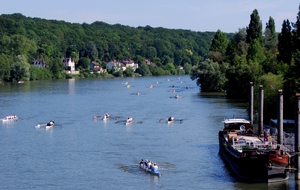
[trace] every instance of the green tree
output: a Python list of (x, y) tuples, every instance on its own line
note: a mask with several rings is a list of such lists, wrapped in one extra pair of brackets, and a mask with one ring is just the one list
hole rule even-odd
[(276, 75), (272, 73), (269, 73), (264, 75), (261, 78), (261, 85), (263, 85), (264, 93), (264, 118), (267, 122), (268, 121), (272, 118), (277, 118), (277, 98), (278, 90), (283, 88), (283, 82), (284, 80), (282, 74)]
[(98, 56), (98, 51), (93, 41), (90, 41), (87, 46), (86, 49), (87, 54), (88, 56), (91, 60), (92, 61), (96, 60), (96, 59)]
[(0, 55), (0, 80), (4, 80), (6, 81), (10, 80), (10, 69), (11, 71), (10, 65), (12, 61), (10, 57), (6, 54), (2, 53)]
[(90, 60), (89, 59), (85, 57), (81, 57), (78, 62), (78, 67), (89, 70), (90, 62)]
[(284, 100), (285, 104), (284, 111), (288, 118), (292, 118), (294, 113), (294, 107), (295, 97), (296, 93), (299, 93), (300, 85), (300, 79), (299, 75), (300, 71), (300, 51), (297, 51), (294, 55), (294, 60), (286, 73), (285, 72), (284, 79)]
[(183, 67), (183, 68), (185, 72), (185, 74), (190, 74), (192, 69), (192, 65), (188, 63), (185, 63)]
[(256, 40), (252, 41), (248, 49), (247, 60), (251, 60), (255, 62), (262, 63), (263, 63), (264, 60), (265, 62), (266, 56), (265, 58), (264, 50), (261, 44), (258, 39), (254, 39)]
[(279, 53), (277, 57), (277, 59), (279, 62), (281, 61), (290, 65), (292, 58), (292, 41), (291, 30), (291, 26), (289, 21), (288, 19), (283, 21), (281, 32), (278, 36), (278, 49)]
[(191, 78), (192, 80), (196, 80), (198, 86), (200, 86), (202, 92), (221, 91), (223, 90), (225, 83), (227, 80), (225, 76), (226, 72), (221, 70), (220, 66), (217, 62), (213, 62), (213, 61), (208, 59), (202, 62), (201, 62), (199, 66), (197, 67), (194, 66), (191, 72)]
[(18, 81), (22, 79), (29, 80), (30, 76), (30, 74), (29, 70), (30, 66), (27, 62), (25, 56), (20, 55), (16, 57), (13, 64), (11, 65), (11, 69), (10, 73), (11, 73), (12, 80), (14, 80)]
[(139, 67), (136, 71), (138, 73), (142, 75), (143, 76), (151, 76), (152, 74), (148, 66), (145, 62), (142, 62)]
[(267, 24), (266, 22), (265, 37), (265, 41), (264, 41), (265, 47), (268, 51), (269, 50), (276, 48), (278, 42), (277, 39), (278, 39), (277, 36), (275, 29), (275, 22), (273, 18), (271, 17), (269, 17), (269, 20)]
[(250, 16), (250, 21), (249, 25), (246, 29), (247, 34), (246, 38), (246, 42), (250, 44), (251, 43), (255, 40), (257, 39), (262, 45), (262, 24), (257, 10), (256, 8)]
[(50, 69), (50, 70), (53, 74), (53, 78), (58, 79), (62, 79), (63, 77), (62, 73), (63, 67), (63, 65), (60, 59), (58, 58), (54, 58), (52, 61), (52, 65)]
[(212, 41), (212, 43), (209, 50), (215, 52), (220, 52), (222, 55), (225, 54), (228, 43), (228, 41), (225, 33), (224, 33), (219, 30), (218, 29)]
[(128, 77), (132, 77), (134, 73), (134, 71), (132, 67), (126, 67), (125, 71), (123, 73), (124, 76)]
[(297, 19), (295, 23), (292, 23), (293, 28), (292, 33), (293, 50), (293, 51), (295, 54), (297, 50), (300, 51), (300, 4), (299, 6), (297, 15)]

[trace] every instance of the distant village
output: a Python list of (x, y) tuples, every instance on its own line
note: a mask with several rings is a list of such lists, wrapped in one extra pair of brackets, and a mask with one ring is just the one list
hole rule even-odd
[[(121, 60), (111, 60), (106, 64), (106, 68), (104, 70), (100, 65), (100, 64), (94, 61), (91, 61), (90, 66), (90, 72), (93, 73), (95, 72), (100, 73), (107, 73), (108, 68), (109, 69), (113, 69), (118, 72), (121, 68), (125, 72), (126, 68), (131, 67), (135, 73), (136, 69), (138, 69), (138, 64), (134, 62), (131, 58), (125, 58)], [(73, 58), (63, 58), (61, 62), (62, 63), (64, 68), (63, 72), (69, 74), (79, 74), (79, 71), (75, 69), (75, 63)], [(42, 68), (40, 67), (45, 67), (46, 69), (47, 65), (43, 58), (39, 58), (33, 60), (32, 64), (37, 67)], [(156, 66), (156, 64), (145, 58), (144, 62), (148, 65)]]

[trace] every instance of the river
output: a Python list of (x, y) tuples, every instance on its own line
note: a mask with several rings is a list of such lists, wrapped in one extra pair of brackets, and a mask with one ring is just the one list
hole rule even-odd
[[(186, 76), (165, 76), (161, 77), (114, 78), (106, 79), (77, 79), (46, 81), (33, 81), (22, 84), (12, 83), (5, 83), (0, 85), (0, 119), (9, 114), (17, 114), (20, 120), (13, 122), (0, 122), (0, 189), (297, 189), (298, 185), (294, 181), (294, 176), (290, 174), (290, 180), (286, 182), (273, 184), (245, 183), (238, 182), (232, 173), (219, 155), (218, 136), (218, 131), (223, 128), (222, 122), (224, 118), (240, 117), (247, 118), (245, 104), (238, 101), (228, 101), (222, 93), (200, 93), (195, 81)], [(142, 158), (156, 162), (162, 175), (158, 177), (140, 170), (138, 164)], [(93, 116), (101, 116), (108, 112), (113, 118), (105, 122), (99, 118), (95, 120)], [(48, 130), (43, 125), (53, 119), (56, 124), (52, 129)], [(127, 127), (122, 121), (129, 116), (133, 117), (134, 122)], [(175, 117), (175, 122), (167, 125), (167, 119), (170, 115)], [(173, 98), (177, 94), (179, 99)], [(42, 126), (37, 128), (38, 123)]]

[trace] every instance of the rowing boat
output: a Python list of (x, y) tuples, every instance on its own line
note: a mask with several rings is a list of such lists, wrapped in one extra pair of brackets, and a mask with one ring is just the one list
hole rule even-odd
[(50, 122), (46, 124), (46, 130), (51, 129), (55, 124), (55, 122), (53, 120), (51, 121)]
[(169, 120), (167, 121), (169, 125), (170, 124), (174, 122), (174, 120)]
[(126, 126), (132, 124), (133, 120), (128, 120), (130, 121), (126, 121), (125, 124)]
[(161, 175), (160, 171), (153, 168), (152, 169), (146, 168), (148, 167), (143, 164), (138, 165), (140, 166), (140, 168), (149, 173), (153, 175), (161, 176)]
[(0, 119), (4, 122), (14, 121), (18, 120), (18, 117), (16, 115), (12, 115), (10, 116), (6, 116), (6, 118), (5, 118)]
[(50, 129), (55, 125), (53, 124), (51, 125), (46, 125), (46, 130)]
[(103, 119), (103, 121), (105, 121), (111, 118), (109, 117), (111, 116), (104, 116)]

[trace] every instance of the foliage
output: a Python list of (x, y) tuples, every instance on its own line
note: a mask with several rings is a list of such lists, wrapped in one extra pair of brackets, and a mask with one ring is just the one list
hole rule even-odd
[(127, 77), (132, 77), (134, 72), (133, 68), (131, 67), (126, 67), (125, 71), (123, 73), (124, 76)]
[[(195, 32), (190, 30), (155, 28), (149, 26), (136, 28), (127, 26), (123, 26), (119, 24), (111, 25), (98, 21), (91, 24), (74, 24), (62, 21), (26, 17), (20, 14), (1, 14), (0, 19), (0, 63), (6, 63), (0, 66), (0, 76), (2, 80), (10, 80), (10, 68), (13, 63), (14, 56), (21, 55), (25, 56), (29, 64), (34, 59), (41, 58), (45, 60), (51, 72), (57, 70), (56, 58), (70, 57), (75, 59), (76, 69), (81, 68), (88, 69), (87, 63), (79, 63), (81, 58), (85, 57), (93, 61), (97, 60), (103, 68), (107, 62), (113, 59), (118, 60), (128, 57), (140, 63), (145, 59), (148, 59), (156, 64), (159, 68), (154, 69), (157, 75), (165, 74), (170, 72), (161, 71), (165, 65), (171, 62), (176, 66), (183, 66), (187, 63), (193, 65), (198, 65), (200, 61), (207, 57), (210, 45), (215, 32)], [(55, 78), (63, 77), (56, 73), (52, 73)], [(226, 34), (227, 37), (232, 34)]]
[(261, 44), (262, 42), (262, 25), (257, 9), (255, 9), (250, 16), (250, 21), (249, 25), (246, 30), (247, 34), (246, 39), (247, 43), (251, 43), (255, 40), (258, 40)]
[(148, 66), (145, 62), (142, 62), (139, 67), (136, 71), (138, 73), (142, 75), (143, 76), (151, 76), (152, 74)]
[(193, 67), (191, 74), (191, 79), (193, 80), (197, 80), (197, 85), (200, 86), (201, 84), (201, 91), (205, 92), (210, 91), (222, 91), (225, 83), (227, 80), (225, 76), (225, 72), (221, 69), (219, 64), (217, 62), (213, 62), (213, 61), (208, 59), (202, 62), (201, 62), (199, 66), (197, 67)]
[(261, 84), (263, 85), (264, 95), (264, 117), (266, 121), (268, 121), (272, 118), (277, 118), (277, 100), (278, 90), (283, 88), (283, 77), (281, 74), (277, 75), (276, 75), (272, 73), (270, 73), (263, 75), (261, 78)]
[(277, 58), (279, 62), (281, 61), (290, 65), (292, 58), (292, 41), (291, 30), (291, 26), (289, 21), (288, 19), (283, 21), (281, 32), (278, 36), (278, 49), (279, 53), (277, 57)]

